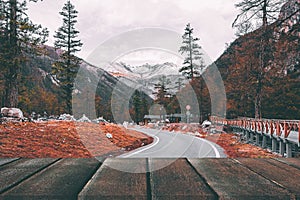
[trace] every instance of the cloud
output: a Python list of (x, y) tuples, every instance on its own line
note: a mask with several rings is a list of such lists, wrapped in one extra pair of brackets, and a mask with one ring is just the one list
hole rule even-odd
[[(231, 24), (236, 14), (234, 7), (234, 1), (217, 0), (211, 1), (187, 0), (114, 0), (106, 1), (90, 0), (88, 1), (76, 0), (71, 1), (79, 12), (77, 28), (80, 32), (80, 38), (84, 44), (79, 56), (85, 58), (101, 43), (114, 35), (137, 28), (146, 27), (160, 27), (174, 30), (181, 34), (189, 21), (195, 30), (195, 36), (201, 38), (200, 43), (213, 61), (224, 51), (225, 43), (229, 42), (233, 39), (234, 35), (231, 28)], [(34, 4), (30, 2), (29, 12), (29, 16), (36, 22), (48, 27), (53, 36), (55, 30), (62, 24), (61, 19), (58, 13), (61, 9), (65, 1), (63, 0), (57, 0), (55, 1), (43, 1)], [(55, 41), (51, 35), (49, 42), (50, 46)]]

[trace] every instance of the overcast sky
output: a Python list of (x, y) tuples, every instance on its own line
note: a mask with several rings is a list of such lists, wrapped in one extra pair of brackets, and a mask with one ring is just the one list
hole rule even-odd
[[(159, 27), (174, 30), (182, 35), (185, 27), (187, 23), (191, 23), (191, 25), (194, 29), (194, 36), (200, 37), (200, 44), (213, 61), (219, 57), (225, 49), (225, 43), (229, 43), (235, 39), (234, 30), (232, 30), (231, 25), (238, 12), (234, 6), (237, 0), (215, 0), (211, 1), (203, 0), (110, 0), (106, 1), (102, 0), (71, 0), (79, 14), (76, 27), (80, 32), (79, 37), (84, 44), (81, 51), (78, 55), (84, 59), (88, 57), (93, 50), (104, 41), (115, 35), (138, 28), (149, 27)], [(49, 29), (50, 35), (48, 44), (53, 46), (54, 40), (53, 35), (57, 28), (62, 25), (62, 20), (59, 14), (66, 0), (43, 0), (42, 2), (34, 3), (29, 3), (29, 8), (28, 13), (31, 19), (36, 23), (41, 24)], [(164, 58), (168, 61), (167, 56), (150, 53), (147, 50), (145, 58), (149, 63), (153, 55), (153, 60), (159, 58)], [(136, 55), (133, 55), (135, 61), (137, 60)]]

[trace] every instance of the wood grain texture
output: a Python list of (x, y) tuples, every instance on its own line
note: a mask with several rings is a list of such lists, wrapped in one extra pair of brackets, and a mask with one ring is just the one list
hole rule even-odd
[(278, 184), (292, 193), (298, 197), (296, 198), (300, 198), (300, 170), (294, 167), (288, 165), (284, 163), (271, 159), (238, 159), (239, 162), (248, 167), (248, 168), (261, 175), (265, 178), (274, 182)]
[(136, 171), (140, 171), (142, 169), (146, 170), (146, 159), (106, 159), (102, 166), (99, 169), (81, 192), (79, 195), (79, 199), (99, 199), (103, 200), (108, 199), (134, 199), (138, 200), (147, 199), (147, 194), (146, 173), (132, 173), (118, 170), (118, 166), (126, 166), (128, 170)]
[[(191, 163), (200, 174), (204, 177), (207, 182), (217, 193), (221, 199), (283, 199), (290, 199), (290, 195), (289, 192), (277, 186), (273, 183), (259, 175), (244, 167), (238, 163), (232, 160), (228, 159), (188, 159)], [(249, 159), (250, 162), (254, 159)]]
[[(175, 160), (171, 159), (172, 163), (168, 159), (150, 159), (150, 169), (155, 170), (151, 172), (151, 179), (152, 199), (216, 199), (217, 197), (215, 193), (189, 164), (186, 159), (179, 159)], [(162, 168), (162, 166), (166, 166)]]
[(15, 160), (2, 160), (3, 164), (0, 168), (0, 199), (126, 199), (200, 199), (300, 199), (300, 178), (299, 159), (250, 159), (246, 158), (234, 159), (172, 159), (118, 158), (106, 159), (102, 165), (102, 160), (92, 159), (21, 159)]
[(12, 162), (18, 160), (18, 158), (0, 158), (0, 166), (3, 166), (4, 165)]
[(7, 164), (0, 167), (0, 193), (1, 193), (25, 180), (39, 171), (50, 165), (56, 161), (58, 160), (56, 159), (52, 159), (48, 158), (50, 159), (21, 159)]
[(279, 161), (287, 164), (296, 168), (300, 170), (300, 159), (298, 158), (278, 158), (275, 160), (279, 160)]
[(72, 199), (76, 199), (78, 194), (84, 186), (90, 179), (99, 166), (99, 161), (95, 159), (63, 159), (52, 165), (39, 173), (34, 175), (12, 189), (2, 194), (1, 198), (8, 199)]

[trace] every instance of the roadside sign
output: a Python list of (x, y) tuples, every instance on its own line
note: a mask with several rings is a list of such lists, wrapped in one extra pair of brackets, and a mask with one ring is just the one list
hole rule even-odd
[(190, 105), (186, 105), (186, 110), (190, 110), (191, 108), (191, 106)]

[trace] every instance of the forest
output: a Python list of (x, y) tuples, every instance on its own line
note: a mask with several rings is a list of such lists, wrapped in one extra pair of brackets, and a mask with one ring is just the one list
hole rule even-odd
[[(231, 26), (236, 30), (236, 38), (213, 64), (218, 67), (225, 85), (227, 101), (226, 105), (228, 118), (247, 117), (278, 119), (299, 119), (300, 113), (300, 22), (300, 2), (296, 0), (259, 0), (255, 1), (241, 0), (235, 6), (241, 11)], [(26, 14), (28, 2), (39, 4), (38, 0), (25, 1), (11, 0), (0, 0), (0, 70), (0, 99), (1, 107), (18, 107), (28, 116), (33, 112), (41, 114), (58, 115), (64, 113), (72, 113), (72, 96), (75, 89), (74, 82), (79, 66), (90, 65), (76, 56), (83, 44), (79, 38), (79, 31), (75, 27), (78, 12), (71, 2), (67, 1), (59, 13), (63, 19), (54, 36), (55, 42), (52, 47), (46, 44), (49, 33), (46, 27), (33, 23)], [(199, 121), (206, 119), (211, 115), (211, 104), (210, 93), (202, 75), (211, 66), (203, 66), (201, 60), (201, 46), (197, 37), (193, 35), (193, 26), (189, 23), (183, 28), (182, 45), (178, 52), (186, 57), (179, 71), (193, 88), (197, 96), (199, 107)], [(186, 85), (180, 79), (176, 83), (178, 90), (176, 94), (171, 94), (168, 90), (168, 78), (162, 76), (160, 81), (154, 84), (153, 100), (142, 91), (136, 90), (130, 100), (130, 109), (131, 118), (136, 122), (143, 122), (143, 116), (149, 113), (149, 109), (153, 103), (162, 105), (168, 114), (184, 112), (178, 102), (178, 96), (186, 95)], [(97, 117), (103, 116), (107, 120), (115, 121), (111, 109), (111, 96), (114, 86), (118, 83), (118, 78), (102, 70), (103, 81), (98, 83), (96, 94), (94, 95), (85, 89), (81, 88), (84, 95), (87, 99), (94, 98), (95, 108), (87, 108), (96, 110)]]

